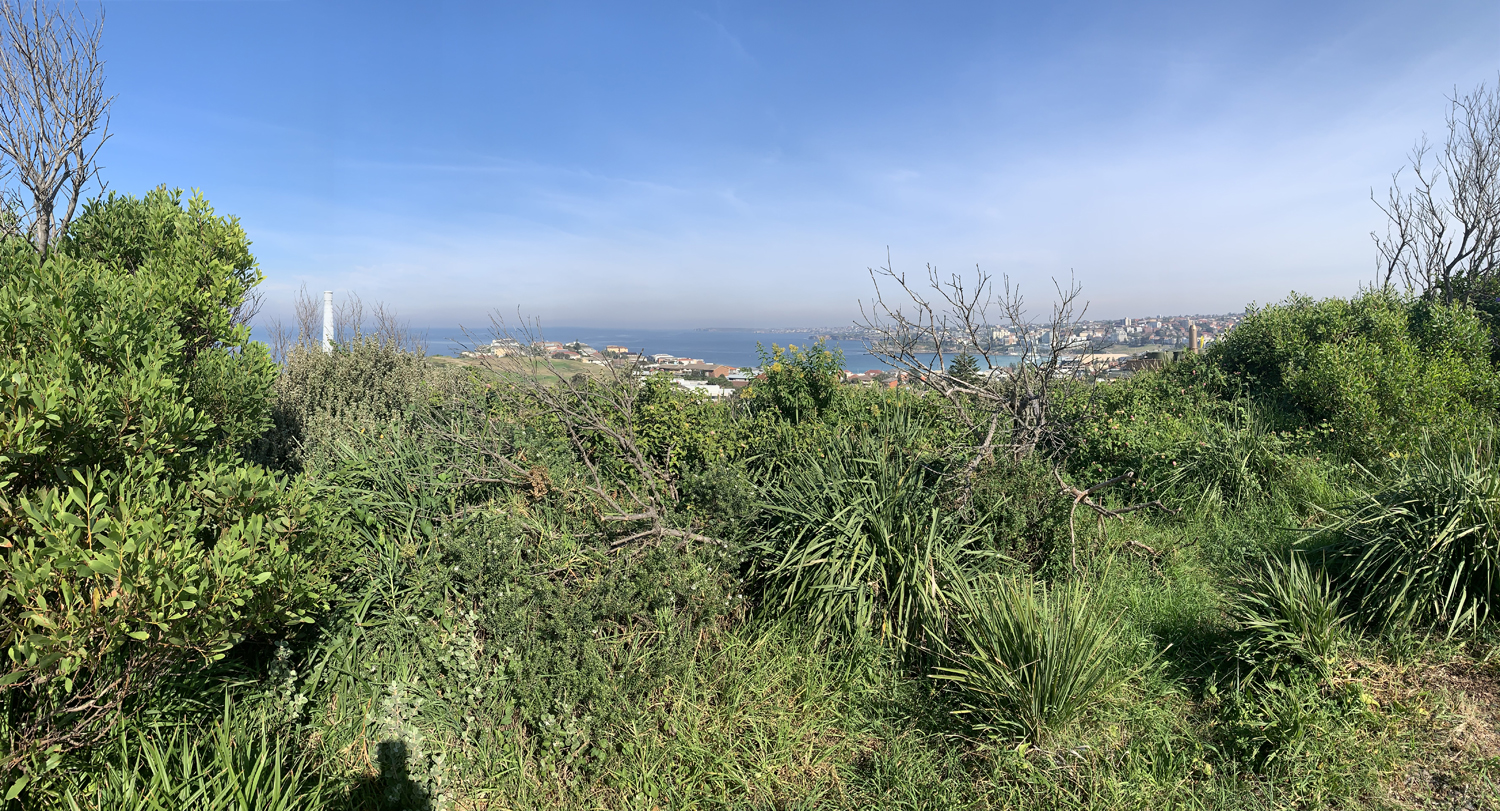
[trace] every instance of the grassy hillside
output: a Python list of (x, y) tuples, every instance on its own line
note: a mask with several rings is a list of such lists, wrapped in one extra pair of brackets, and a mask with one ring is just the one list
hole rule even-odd
[[(465, 362), (412, 355), (386, 335), (362, 335), (327, 354), (299, 345), (279, 367), (231, 316), (257, 278), (242, 231), (201, 202), (161, 192), (101, 204), (52, 259), (0, 250), (0, 380), (6, 411), (0, 439), (0, 609), (7, 619), (3, 802), (13, 808), (141, 809), (862, 808), (1495, 808), (1500, 789), (1500, 677), (1493, 610), (1500, 590), (1500, 481), (1493, 424), (1500, 393), (1491, 328), (1477, 311), (1373, 291), (1349, 300), (1292, 300), (1255, 311), (1208, 351), (1106, 386), (1061, 381), (1026, 409), (1020, 376), (992, 379), (957, 397), (841, 385), (841, 359), (819, 347), (777, 353), (763, 377), (731, 404), (711, 404), (661, 378), (616, 383), (567, 364), (557, 376), (493, 375)], [(982, 452), (988, 424), (1002, 440)]]

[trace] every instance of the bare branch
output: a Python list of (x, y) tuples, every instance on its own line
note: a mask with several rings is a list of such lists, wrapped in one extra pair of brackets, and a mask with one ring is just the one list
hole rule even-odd
[[(1092, 499), (1093, 494), (1121, 482), (1133, 479), (1135, 475), (1134, 471), (1128, 471), (1121, 475), (1096, 484), (1086, 489), (1080, 489), (1067, 483), (1062, 476), (1059, 468), (1054, 466), (1053, 473), (1064, 495), (1072, 497), (1069, 515), (1070, 543), (1070, 557), (1072, 568), (1077, 569), (1077, 548), (1075, 518), (1077, 508), (1081, 505), (1086, 506), (1093, 510), (1100, 520), (1102, 529), (1104, 519), (1109, 518), (1123, 519), (1125, 514), (1148, 508), (1158, 509), (1171, 514), (1176, 514), (1178, 510), (1166, 507), (1159, 499), (1120, 508), (1108, 508)], [(1142, 544), (1133, 544), (1149, 551), (1154, 555), (1156, 551)]]
[(1435, 151), (1424, 136), (1409, 154), (1413, 188), (1403, 191), (1399, 172), (1394, 174), (1386, 203), (1371, 198), (1387, 219), (1386, 235), (1370, 234), (1377, 248), (1377, 282), (1386, 287), (1398, 278), (1408, 294), (1430, 296), (1449, 303), (1500, 293), (1500, 82), (1492, 89), (1482, 85), (1466, 96), (1450, 96), (1444, 143)]
[(47, 3), (40, 0), (0, 0), (0, 149), (29, 198), (23, 201), (18, 225), (43, 257), (66, 231), (87, 188), (98, 178), (97, 152), (108, 139), (109, 109), (114, 97), (104, 95), (104, 65), (99, 52), (103, 13), (102, 5), (96, 22), (84, 15), (77, 4)]
[[(1059, 430), (1052, 407), (1056, 387), (1081, 366), (1075, 354), (1088, 345), (1078, 334), (1088, 304), (1080, 304), (1081, 288), (1071, 277), (1066, 285), (1054, 279), (1056, 296), (1047, 318), (1033, 319), (1019, 288), (1003, 275), (998, 292), (992, 276), (977, 268), (970, 279), (956, 274), (944, 277), (929, 265), (924, 282), (914, 282), (892, 268), (888, 257), (887, 267), (869, 270), (874, 290), (873, 301), (861, 302), (862, 326), (875, 336), (868, 343), (868, 351), (900, 371), (903, 377), (942, 398), (955, 422), (967, 430), (973, 441), (965, 450), (965, 472), (970, 476), (999, 449), (1019, 459), (1041, 446), (1057, 444)], [(956, 353), (971, 353), (984, 361), (985, 368), (978, 380), (954, 374), (947, 366)]]

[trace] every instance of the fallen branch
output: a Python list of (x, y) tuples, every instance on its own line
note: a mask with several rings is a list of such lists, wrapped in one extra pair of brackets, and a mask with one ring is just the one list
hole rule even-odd
[[(1128, 471), (1121, 475), (1096, 484), (1086, 489), (1080, 489), (1067, 483), (1063, 478), (1059, 469), (1054, 468), (1053, 473), (1064, 494), (1072, 498), (1069, 516), (1070, 542), (1070, 557), (1072, 568), (1077, 569), (1077, 550), (1075, 517), (1078, 506), (1083, 505), (1095, 511), (1100, 523), (1102, 533), (1105, 518), (1115, 518), (1123, 521), (1123, 516), (1128, 513), (1148, 508), (1155, 508), (1171, 514), (1176, 514), (1178, 510), (1167, 507), (1159, 499), (1115, 509), (1106, 507), (1091, 499), (1093, 494), (1115, 484), (1132, 479), (1135, 475), (1134, 471)], [(1160, 553), (1146, 545), (1133, 541), (1127, 541), (1128, 545), (1146, 550), (1154, 556)]]

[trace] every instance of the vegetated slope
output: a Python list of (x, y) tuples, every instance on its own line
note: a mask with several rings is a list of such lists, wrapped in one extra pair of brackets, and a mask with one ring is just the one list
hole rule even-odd
[[(16, 807), (140, 808), (1405, 807), (1430, 802), (1493, 808), (1496, 786), (1493, 503), (1500, 480), (1492, 462), (1495, 373), (1487, 328), (1471, 310), (1382, 295), (1261, 307), (1211, 351), (1120, 382), (1069, 385), (1052, 404), (1057, 442), (968, 464), (973, 445), (940, 397), (839, 385), (839, 357), (818, 347), (776, 352), (764, 377), (733, 403), (711, 404), (660, 379), (491, 377), (431, 362), (374, 333), (322, 353), (305, 341), (275, 370), (229, 315), (255, 274), (242, 234), (201, 205), (159, 193), (90, 210), (69, 250), (42, 266), (20, 251), (4, 257), (0, 321), (6, 332), (4, 479), (7, 794)], [(102, 714), (76, 710), (112, 683), (132, 688)]]

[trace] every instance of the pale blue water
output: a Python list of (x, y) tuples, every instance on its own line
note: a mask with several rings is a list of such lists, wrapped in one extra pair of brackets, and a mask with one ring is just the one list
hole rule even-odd
[[(772, 344), (806, 346), (813, 342), (811, 334), (749, 331), (727, 331), (615, 328), (572, 326), (546, 326), (542, 332), (542, 339), (564, 343), (581, 342), (601, 350), (607, 345), (623, 345), (648, 354), (667, 353), (681, 357), (699, 358), (709, 363), (738, 367), (759, 366), (758, 341), (769, 352)], [(477, 343), (486, 343), (493, 337), (487, 331), (466, 337), (461, 329), (454, 327), (415, 328), (418, 333), (425, 333), (428, 354), (453, 356)], [(827, 343), (830, 350), (842, 350), (846, 369), (853, 371), (884, 370), (888, 366), (867, 352), (863, 342), (856, 340), (834, 340)], [(254, 336), (259, 340), (267, 339), (257, 328)]]

